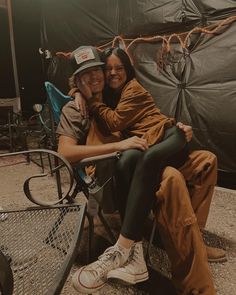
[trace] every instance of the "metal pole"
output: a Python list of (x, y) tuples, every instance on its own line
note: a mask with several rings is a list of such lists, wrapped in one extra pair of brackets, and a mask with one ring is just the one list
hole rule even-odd
[(16, 98), (16, 102), (17, 108), (16, 112), (18, 112), (21, 110), (20, 95), (19, 83), (18, 78), (17, 67), (15, 49), (14, 33), (13, 28), (13, 22), (12, 7), (11, 0), (6, 0), (7, 4), (8, 17), (9, 25), (10, 40), (11, 50), (12, 59), (13, 67), (14, 80), (15, 84)]

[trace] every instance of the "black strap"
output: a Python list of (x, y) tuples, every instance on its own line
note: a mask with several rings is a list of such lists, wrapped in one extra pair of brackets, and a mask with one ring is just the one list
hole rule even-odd
[(0, 290), (2, 295), (12, 295), (13, 293), (14, 282), (13, 279), (13, 274), (11, 269), (10, 264), (8, 260), (1, 250), (0, 251)]

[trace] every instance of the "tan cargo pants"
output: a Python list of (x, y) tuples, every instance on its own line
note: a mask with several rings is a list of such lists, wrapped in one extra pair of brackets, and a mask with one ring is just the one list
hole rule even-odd
[(172, 278), (178, 292), (183, 295), (192, 294), (214, 295), (215, 291), (212, 278), (207, 259), (206, 251), (200, 230), (200, 228), (204, 228), (208, 215), (213, 192), (217, 177), (217, 163), (216, 156), (210, 152), (206, 151), (195, 151), (190, 154), (189, 160), (178, 170), (171, 167), (166, 167), (163, 173), (160, 189), (156, 194), (158, 206), (156, 217), (161, 238), (172, 265)]

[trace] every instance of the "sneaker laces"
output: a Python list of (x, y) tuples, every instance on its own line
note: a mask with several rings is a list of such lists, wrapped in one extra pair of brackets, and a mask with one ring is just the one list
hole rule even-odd
[(103, 254), (98, 257), (98, 261), (93, 265), (93, 267), (88, 270), (95, 274), (98, 278), (98, 280), (105, 277), (108, 272), (113, 269), (113, 266), (118, 267), (120, 266), (120, 261), (122, 261), (122, 256), (124, 256), (124, 254), (120, 248), (116, 246), (112, 246), (107, 249), (106, 250)]
[(133, 259), (138, 258), (138, 251), (136, 249), (135, 245), (134, 245), (131, 250), (130, 253), (130, 254), (127, 260), (124, 264), (123, 266), (125, 267), (126, 266), (132, 262), (132, 260), (135, 260)]
[(140, 252), (139, 254), (140, 251), (136, 243), (132, 246), (132, 248), (130, 252), (130, 254), (127, 260), (123, 266), (126, 266), (134, 261), (138, 260), (140, 256)]
[(134, 251), (133, 254), (134, 258), (139, 258), (139, 249), (136, 248), (138, 247), (134, 247)]

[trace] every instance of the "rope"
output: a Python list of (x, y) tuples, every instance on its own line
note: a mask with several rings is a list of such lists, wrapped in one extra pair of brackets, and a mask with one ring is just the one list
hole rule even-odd
[[(188, 32), (178, 33), (180, 34), (174, 33), (168, 36), (163, 36), (159, 35), (144, 37), (138, 37), (134, 39), (130, 39), (120, 36), (115, 36), (112, 41), (106, 43), (97, 47), (96, 48), (100, 51), (102, 51), (111, 45), (111, 47), (115, 47), (117, 42), (122, 44), (123, 48), (129, 56), (132, 62), (132, 57), (129, 52), (131, 47), (135, 44), (141, 42), (157, 42), (158, 40), (162, 40), (162, 46), (157, 63), (161, 68), (165, 64), (166, 56), (171, 50), (171, 43), (174, 38), (179, 42), (180, 46), (184, 49), (188, 49), (188, 42), (191, 35), (196, 33), (213, 34), (217, 33), (223, 26), (228, 25), (235, 21), (236, 21), (236, 16), (232, 16), (221, 21), (217, 24), (213, 24), (206, 27), (196, 27), (191, 30), (187, 33)], [(71, 52), (56, 52), (56, 56), (63, 56), (68, 58), (71, 54)]]

